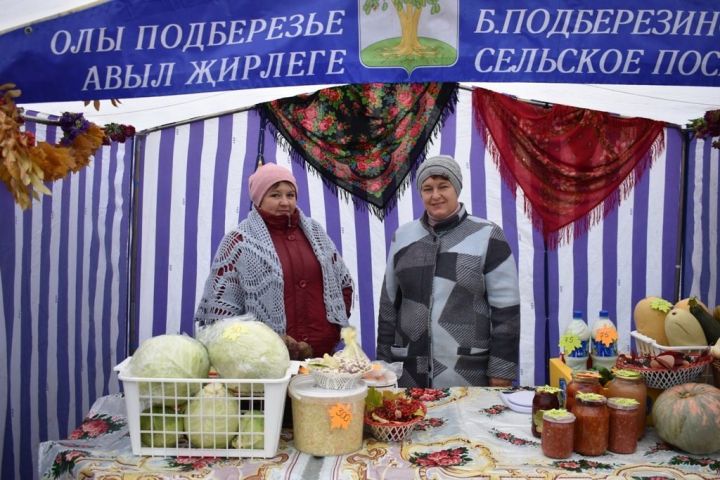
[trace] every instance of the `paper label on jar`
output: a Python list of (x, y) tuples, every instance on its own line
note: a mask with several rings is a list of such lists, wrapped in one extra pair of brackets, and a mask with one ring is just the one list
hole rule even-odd
[(534, 413), (533, 417), (533, 421), (535, 425), (536, 430), (538, 433), (542, 432), (543, 422), (543, 417), (545, 410), (538, 410)]
[(330, 425), (331, 429), (348, 429), (349, 425), (352, 420), (352, 408), (350, 404), (336, 403), (338, 404), (333, 405), (328, 408), (328, 414), (330, 421)]

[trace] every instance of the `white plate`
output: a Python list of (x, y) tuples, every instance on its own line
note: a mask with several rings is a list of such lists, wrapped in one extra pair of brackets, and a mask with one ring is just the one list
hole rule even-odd
[(534, 397), (534, 391), (520, 391), (509, 394), (500, 393), (500, 397), (504, 404), (514, 411), (520, 413), (532, 413), (532, 401)]

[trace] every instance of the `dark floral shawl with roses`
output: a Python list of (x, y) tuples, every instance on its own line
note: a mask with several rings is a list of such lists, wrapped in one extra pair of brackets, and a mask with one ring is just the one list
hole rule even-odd
[(428, 141), (447, 115), (454, 111), (458, 85), (454, 83), (413, 83), (397, 84), (371, 83), (328, 88), (310, 94), (272, 101), (258, 106), (260, 115), (269, 121), (291, 151), (294, 158), (303, 160), (316, 169), (334, 190), (338, 187), (352, 194), (354, 202), (359, 199), (381, 217), (394, 203), (396, 191), (424, 157)]

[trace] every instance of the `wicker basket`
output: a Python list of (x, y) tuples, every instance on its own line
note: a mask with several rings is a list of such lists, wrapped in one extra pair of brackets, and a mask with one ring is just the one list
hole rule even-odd
[(408, 422), (398, 423), (400, 422), (383, 423), (377, 422), (365, 416), (365, 423), (369, 428), (374, 438), (381, 441), (388, 442), (401, 442), (410, 436), (416, 425), (425, 417), (418, 417)]
[(691, 354), (692, 362), (687, 366), (670, 369), (644, 367), (640, 367), (629, 362), (629, 358), (624, 355), (620, 355), (617, 360), (616, 365), (617, 369), (624, 369), (636, 371), (642, 374), (648, 387), (656, 389), (666, 389), (676, 385), (695, 381), (705, 370), (708, 365), (712, 360), (711, 355), (703, 355)]
[(324, 389), (337, 390), (346, 390), (355, 388), (360, 380), (370, 369), (354, 373), (348, 373), (338, 372), (330, 370), (316, 369), (311, 368), (310, 372), (317, 386)]

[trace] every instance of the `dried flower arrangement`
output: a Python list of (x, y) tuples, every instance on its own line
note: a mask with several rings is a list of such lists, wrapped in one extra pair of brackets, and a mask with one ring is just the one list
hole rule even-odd
[[(709, 138), (720, 137), (720, 109), (707, 111), (703, 117), (693, 120), (687, 125), (689, 129), (693, 131), (696, 138)], [(715, 148), (720, 149), (720, 138), (719, 140), (714, 141), (712, 145)]]
[(132, 126), (109, 124), (103, 128), (86, 120), (82, 114), (65, 112), (57, 123), (63, 131), (63, 137), (57, 145), (36, 141), (32, 132), (22, 131), (21, 127), (24, 122), (21, 109), (16, 106), (15, 99), (22, 94), (12, 83), (0, 84), (0, 180), (5, 183), (18, 205), (23, 209), (31, 207), (31, 198), (39, 199), (41, 195), (51, 195), (50, 191), (44, 182), (54, 181), (63, 178), (70, 172), (76, 172), (89, 164), (90, 158), (102, 144), (108, 145), (113, 141), (123, 142), (135, 134), (135, 130)]

